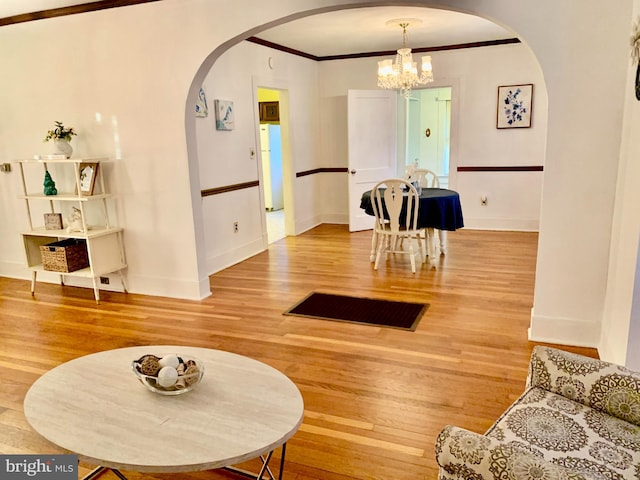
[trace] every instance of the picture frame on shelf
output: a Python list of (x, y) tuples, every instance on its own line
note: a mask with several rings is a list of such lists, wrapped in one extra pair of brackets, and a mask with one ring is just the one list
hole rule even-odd
[(520, 85), (507, 85), (498, 87), (497, 109), (497, 118), (496, 129), (522, 128), (530, 128), (532, 119), (533, 84), (522, 84)]
[(88, 162), (86, 163), (80, 163), (79, 167), (80, 187), (80, 194), (84, 196), (89, 196), (93, 195), (96, 179), (98, 173), (99, 163)]
[(44, 224), (46, 230), (62, 230), (63, 228), (62, 214), (58, 213), (44, 213)]

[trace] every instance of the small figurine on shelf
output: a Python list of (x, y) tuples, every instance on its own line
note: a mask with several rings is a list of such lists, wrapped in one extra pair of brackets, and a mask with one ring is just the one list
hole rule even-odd
[(76, 232), (84, 232), (82, 217), (82, 214), (79, 208), (73, 206), (72, 208), (73, 210), (67, 219), (68, 224), (67, 229), (67, 233)]
[(48, 170), (45, 173), (43, 186), (44, 184), (44, 194), (47, 195), (57, 195), (57, 190), (55, 186), (55, 183), (50, 174)]

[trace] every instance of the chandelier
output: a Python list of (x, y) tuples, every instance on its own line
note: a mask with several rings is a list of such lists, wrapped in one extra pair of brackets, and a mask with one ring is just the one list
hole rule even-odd
[(403, 41), (402, 48), (398, 49), (395, 61), (389, 59), (378, 62), (378, 80), (377, 84), (379, 88), (400, 90), (401, 94), (406, 98), (409, 98), (413, 87), (433, 82), (433, 78), (431, 60), (431, 56), (423, 56), (420, 74), (417, 69), (417, 63), (413, 61), (412, 50), (406, 46), (407, 42), (407, 27), (420, 21), (418, 20), (406, 20), (390, 20), (386, 25), (397, 25), (401, 27), (403, 31)]

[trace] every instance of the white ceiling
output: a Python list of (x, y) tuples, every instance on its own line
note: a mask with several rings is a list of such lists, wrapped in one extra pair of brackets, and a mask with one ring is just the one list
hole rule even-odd
[(513, 33), (485, 19), (471, 15), (449, 11), (420, 7), (375, 7), (344, 10), (306, 17), (259, 33), (256, 37), (317, 56), (323, 56), (395, 50), (402, 45), (402, 29), (398, 26), (387, 25), (388, 21), (400, 18), (409, 18), (421, 20), (420, 24), (408, 28), (408, 38), (407, 45), (412, 48), (441, 46), (513, 38)]
[[(348, 9), (316, 15), (293, 21), (257, 34), (259, 38), (320, 57), (324, 56), (395, 50), (402, 45), (402, 31), (400, 27), (386, 25), (389, 20), (404, 18), (419, 19), (419, 24), (408, 28), (408, 46), (412, 48), (441, 46), (513, 38), (515, 34), (485, 19), (471, 15), (429, 8), (389, 6)], [(26, 13), (87, 3), (91, 0), (0, 0), (0, 18)]]

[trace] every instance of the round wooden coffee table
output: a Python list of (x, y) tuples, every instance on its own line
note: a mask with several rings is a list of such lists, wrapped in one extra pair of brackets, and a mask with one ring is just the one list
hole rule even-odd
[[(25, 397), (24, 411), (29, 424), (47, 440), (67, 451), (78, 454), (80, 460), (103, 467), (143, 472), (184, 472), (228, 467), (261, 456), (264, 470), (274, 449), (282, 446), (281, 475), (284, 461), (286, 443), (297, 431), (303, 419), (303, 399), (296, 385), (281, 372), (263, 363), (240, 355), (218, 350), (179, 346), (141, 346), (100, 352), (78, 358), (58, 366), (36, 380)], [(182, 395), (165, 396), (154, 393), (141, 384), (131, 370), (130, 363), (148, 353), (158, 355), (176, 353), (196, 357), (204, 363), (204, 378), (195, 389)]]

